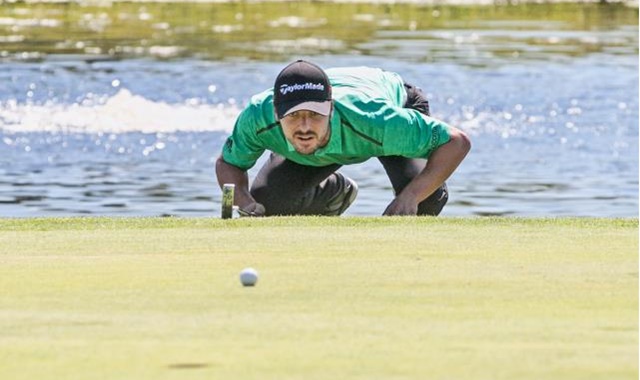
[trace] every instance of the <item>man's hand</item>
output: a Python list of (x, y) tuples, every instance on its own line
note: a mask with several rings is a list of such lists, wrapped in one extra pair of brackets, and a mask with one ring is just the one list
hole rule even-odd
[(456, 128), (450, 127), (450, 141), (436, 149), (429, 158), (425, 167), (397, 196), (386, 209), (383, 215), (416, 215), (419, 203), (423, 201), (436, 191), (454, 171), (470, 150), (471, 144), (469, 139), (466, 134)]
[(238, 211), (241, 216), (264, 216), (265, 212), (265, 207), (261, 204), (256, 202), (254, 198), (250, 194), (248, 185), (249, 181), (246, 171), (225, 162), (220, 155), (216, 162), (216, 172), (218, 184), (231, 183), (236, 185), (234, 197), (234, 205), (238, 205)]
[(264, 216), (265, 212), (265, 208), (262, 204), (255, 202), (253, 202), (244, 207), (238, 208), (238, 213), (239, 213), (241, 217), (260, 217)]
[(407, 199), (401, 194), (393, 200), (387, 207), (383, 214), (384, 216), (405, 215), (417, 215), (418, 207), (418, 202), (414, 201), (410, 199)]

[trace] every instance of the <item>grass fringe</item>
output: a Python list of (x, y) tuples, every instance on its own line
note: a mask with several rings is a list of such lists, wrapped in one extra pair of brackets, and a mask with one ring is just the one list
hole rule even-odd
[(245, 218), (226, 220), (210, 217), (75, 217), (15, 218), (0, 218), (0, 231), (31, 231), (139, 229), (171, 229), (175, 228), (206, 229), (264, 228), (297, 227), (378, 227), (406, 225), (448, 225), (454, 227), (510, 226), (571, 226), (585, 228), (638, 228), (638, 218), (613, 218), (567, 217), (530, 218), (518, 217), (329, 217), (304, 216), (293, 216), (289, 217)]

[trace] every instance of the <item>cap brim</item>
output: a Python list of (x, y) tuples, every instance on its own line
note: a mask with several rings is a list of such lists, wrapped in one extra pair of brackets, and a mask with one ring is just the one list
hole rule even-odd
[(324, 116), (330, 115), (332, 102), (330, 99), (329, 101), (318, 102), (310, 101), (301, 103), (291, 108), (284, 113), (282, 117), (284, 117), (294, 112), (302, 110), (306, 110), (315, 112)]

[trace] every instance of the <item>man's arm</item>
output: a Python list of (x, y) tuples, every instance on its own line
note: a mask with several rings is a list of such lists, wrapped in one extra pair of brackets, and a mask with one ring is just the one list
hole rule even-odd
[(249, 192), (249, 181), (247, 172), (239, 168), (224, 161), (221, 155), (216, 162), (216, 173), (219, 186), (222, 188), (224, 184), (235, 184), (234, 200), (234, 204), (238, 206), (242, 215), (249, 216), (263, 216), (265, 212), (264, 206), (256, 202)]
[(450, 141), (436, 149), (431, 155), (423, 171), (415, 177), (389, 205), (386, 209), (383, 215), (416, 215), (419, 203), (435, 192), (456, 169), (465, 157), (471, 148), (471, 144), (467, 135), (463, 132), (450, 126)]

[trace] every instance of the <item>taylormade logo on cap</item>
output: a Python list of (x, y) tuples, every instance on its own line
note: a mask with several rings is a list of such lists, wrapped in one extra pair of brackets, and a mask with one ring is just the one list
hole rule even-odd
[(301, 60), (297, 60), (284, 68), (278, 75), (273, 87), (273, 102), (277, 117), (280, 119), (284, 117), (293, 110), (310, 110), (323, 115), (329, 115), (331, 110), (331, 86), (329, 78), (323, 70), (318, 66), (312, 63)]
[(324, 91), (325, 87), (323, 84), (319, 83), (313, 84), (315, 83), (307, 83), (301, 84), (297, 83), (292, 85), (286, 84), (282, 84), (279, 89), (281, 94), (284, 95), (297, 91), (302, 90), (311, 90)]

